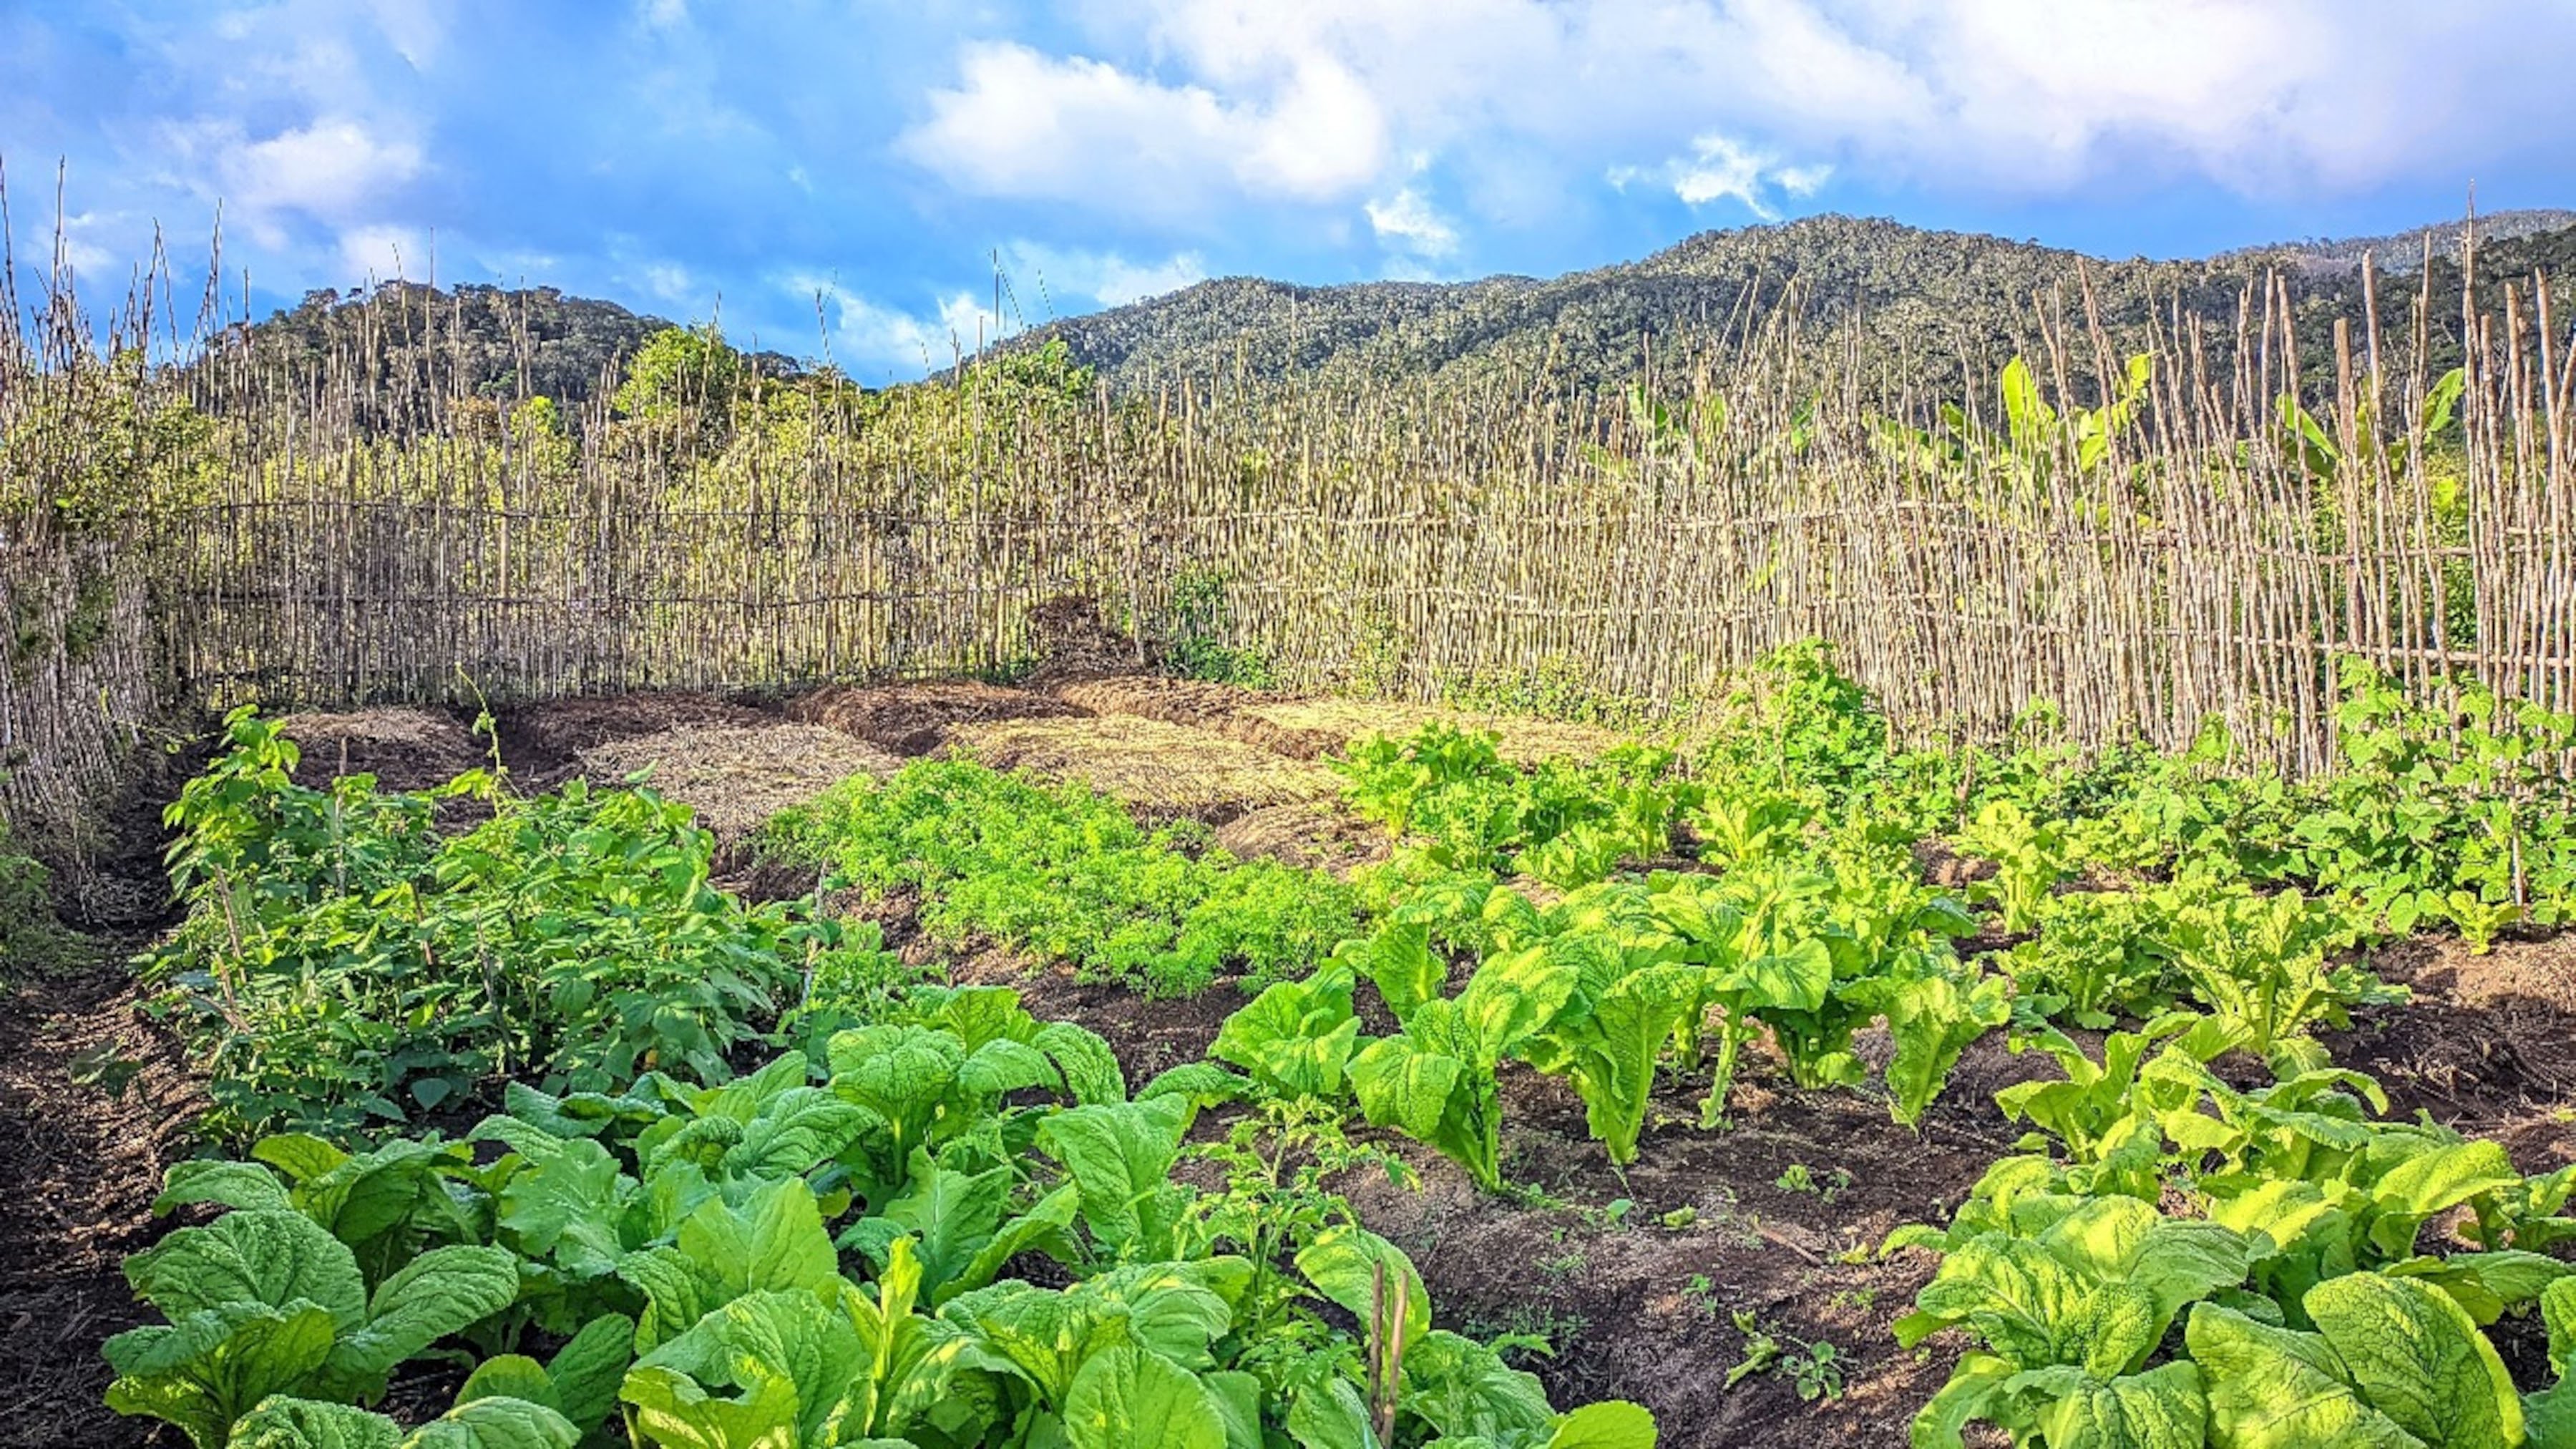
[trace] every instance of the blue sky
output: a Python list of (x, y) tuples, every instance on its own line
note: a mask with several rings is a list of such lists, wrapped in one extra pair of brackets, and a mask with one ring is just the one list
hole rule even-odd
[(51, 244), (55, 165), (66, 162), (69, 251), (91, 296), (118, 289), (159, 228), (198, 267), (220, 203), (232, 287), (246, 269), (257, 309), (376, 277), (547, 284), (687, 320), (718, 313), (735, 339), (832, 359), (871, 382), (914, 375), (987, 327), (995, 252), (1012, 282), (1015, 319), (1081, 313), (1218, 275), (1253, 273), (1307, 282), (1558, 272), (1641, 256), (1696, 231), (1824, 211), (1865, 213), (2127, 255), (2191, 255), (2273, 239), (2380, 232), (2458, 214), (2472, 181), (2483, 209), (2576, 203), (2576, 0), (1082, 0), (1055, 6), (853, 0), (277, 0), (273, 3), (0, 0), (0, 138), (21, 261)]

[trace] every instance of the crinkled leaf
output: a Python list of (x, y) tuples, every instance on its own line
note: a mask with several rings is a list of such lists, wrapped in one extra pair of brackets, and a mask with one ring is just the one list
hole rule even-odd
[(219, 1305), (246, 1302), (278, 1307), (301, 1299), (325, 1307), (343, 1326), (354, 1326), (365, 1317), (364, 1283), (350, 1249), (308, 1218), (291, 1210), (234, 1211), (205, 1226), (177, 1228), (156, 1245), (126, 1259), (125, 1274), (135, 1293), (174, 1319)]
[(2303, 1305), (2353, 1383), (2370, 1406), (2435, 1449), (2512, 1444), (2523, 1436), (2520, 1400), (2500, 1358), (2464, 1310), (2448, 1296), (2420, 1282), (2373, 1273), (2356, 1273), (2322, 1283), (2307, 1294)]
[[(1295, 1267), (1319, 1293), (1367, 1325), (1374, 1310), (1392, 1318), (1396, 1294), (1401, 1286), (1405, 1300), (1402, 1341), (1407, 1346), (1431, 1328), (1430, 1300), (1418, 1271), (1401, 1249), (1377, 1234), (1351, 1224), (1326, 1229), (1295, 1255)], [(1375, 1307), (1382, 1269), (1385, 1299), (1382, 1309)]]
[(233, 1425), (224, 1449), (403, 1449), (403, 1429), (394, 1419), (353, 1406), (274, 1394)]
[(1127, 1099), (1126, 1081), (1114, 1051), (1099, 1034), (1071, 1022), (1050, 1022), (1038, 1028), (1031, 1043), (1057, 1067), (1069, 1095), (1078, 1106), (1120, 1102)]
[(120, 1414), (157, 1417), (181, 1427), (200, 1449), (220, 1449), (231, 1422), (271, 1394), (295, 1391), (317, 1373), (329, 1355), (338, 1329), (331, 1311), (301, 1299), (279, 1307), (238, 1300), (185, 1313), (168, 1325), (133, 1329), (108, 1339), (103, 1351), (119, 1376), (106, 1391), (106, 1404)]
[(194, 1160), (174, 1164), (165, 1175), (164, 1189), (150, 1207), (153, 1215), (164, 1215), (183, 1205), (209, 1203), (246, 1211), (289, 1211), (292, 1207), (286, 1188), (271, 1170), (253, 1162)]
[(2397, 1449), (2428, 1449), (2424, 1441), (2364, 1401), (2344, 1378), (2333, 1350), (2318, 1336), (2263, 1324), (2233, 1311), (2205, 1303), (2194, 1307), (2185, 1329), (2189, 1352), (2201, 1371), (2210, 1411), (2209, 1437), (2213, 1449)]
[(1104, 1247), (1113, 1252), (1154, 1240), (1168, 1231), (1187, 1194), (1170, 1180), (1188, 1120), (1185, 1105), (1172, 1097), (1144, 1101), (1076, 1107), (1052, 1114), (1038, 1126), (1037, 1145), (1063, 1165), (1079, 1191), (1083, 1223)]
[(1064, 1437), (1071, 1449), (1227, 1449), (1220, 1404), (1194, 1374), (1148, 1351), (1118, 1346), (1090, 1357), (1072, 1378), (1063, 1410)]
[(462, 1404), (413, 1433), (401, 1449), (575, 1449), (582, 1437), (581, 1429), (550, 1407), (518, 1399), (498, 1397)]

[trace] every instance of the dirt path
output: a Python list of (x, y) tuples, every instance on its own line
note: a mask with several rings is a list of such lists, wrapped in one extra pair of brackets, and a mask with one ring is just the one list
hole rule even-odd
[[(153, 1319), (133, 1299), (120, 1271), (122, 1257), (150, 1243), (155, 1226), (148, 1209), (166, 1167), (193, 1147), (187, 1125), (204, 1104), (175, 1066), (175, 1047), (135, 1014), (136, 993), (120, 957), (75, 978), (33, 984), (12, 995), (0, 1017), (0, 1382), (7, 1385), (9, 1412), (0, 1415), (0, 1446), (16, 1449), (140, 1445), (153, 1442), (146, 1421), (127, 1420), (106, 1409), (101, 1398), (112, 1376), (97, 1351), (106, 1336)], [(75, 1068), (103, 1059), (113, 1076), (128, 1075), (121, 1092), (74, 1081)]]

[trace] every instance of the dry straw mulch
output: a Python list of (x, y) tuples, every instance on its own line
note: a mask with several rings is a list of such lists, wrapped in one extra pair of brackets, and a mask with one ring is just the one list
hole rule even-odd
[(581, 753), (579, 771), (596, 785), (619, 785), (638, 772), (650, 771), (646, 785), (665, 798), (690, 806), (701, 824), (726, 843), (743, 838), (776, 812), (811, 800), (833, 784), (855, 775), (889, 776), (902, 762), (885, 750), (818, 724), (686, 725), (643, 737), (612, 742)]
[(1336, 795), (1340, 780), (1328, 770), (1203, 729), (1133, 716), (1117, 715), (1093, 718), (1020, 719), (961, 726), (950, 732), (952, 743), (980, 762), (999, 769), (1021, 769), (1046, 780), (1083, 780), (1100, 791), (1158, 813), (1224, 820), (1265, 806), (1327, 800)]
[(1327, 870), (1340, 875), (1387, 858), (1391, 843), (1383, 827), (1361, 819), (1330, 801), (1308, 801), (1254, 809), (1214, 830), (1215, 843), (1240, 859), (1270, 859), (1286, 865)]
[(1239, 716), (1285, 732), (1329, 739), (1334, 750), (1377, 734), (1405, 736), (1434, 721), (1497, 733), (1499, 755), (1515, 764), (1533, 764), (1552, 758), (1592, 759), (1634, 737), (1597, 726), (1513, 716), (1493, 715), (1425, 705), (1345, 699), (1263, 700), (1245, 705)]
[(951, 742), (951, 732), (960, 726), (1011, 719), (1077, 716), (1086, 713), (1081, 706), (1052, 695), (970, 681), (939, 681), (869, 686), (831, 686), (790, 701), (785, 712), (793, 720), (827, 726), (905, 757), (930, 754)]
[(1282, 697), (1226, 684), (1130, 673), (1086, 680), (1057, 687), (1056, 696), (1096, 715), (1125, 715), (1196, 727), (1296, 759), (1313, 759), (1340, 747), (1346, 741), (1333, 731), (1284, 727), (1252, 712), (1259, 706), (1281, 704)]

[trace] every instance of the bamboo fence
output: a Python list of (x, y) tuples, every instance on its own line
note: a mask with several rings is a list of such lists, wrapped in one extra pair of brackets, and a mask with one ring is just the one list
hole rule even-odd
[[(2428, 437), (2421, 339), (2338, 327), (2333, 357), (2299, 358), (2287, 292), (2248, 292), (2230, 335), (2180, 315), (2115, 345), (2076, 296), (2042, 298), (2025, 352), (2058, 406), (2098, 398), (2134, 347), (2154, 360), (2134, 421), (2091, 458), (2072, 427), (1936, 464), (1887, 443), (1882, 418), (1929, 420), (1933, 405), (1846, 338), (1801, 339), (1795, 302), (1699, 352), (1691, 375), (1649, 381), (1679, 423), (1530, 377), (1459, 391), (1230, 386), (1038, 405), (957, 387), (922, 390), (908, 411), (779, 410), (775, 402), (701, 398), (678, 417), (731, 419), (729, 442), (597, 408), (566, 436), (530, 431), (430, 376), (393, 379), (366, 354), (386, 336), (437, 337), (436, 310), (373, 320), (348, 352), (281, 369), (225, 332), (121, 383), (65, 296), (23, 310), (40, 324), (0, 338), (0, 500), (52, 497), (80, 451), (36, 426), (108, 400), (140, 417), (196, 420), (182, 463), (129, 473), (155, 494), (84, 530), (23, 510), (0, 546), (25, 660), (0, 682), (0, 808), (31, 812), (96, 778), (154, 707), (553, 696), (1006, 670), (1029, 654), (1032, 606), (1076, 594), (1152, 634), (1191, 580), (1220, 580), (1230, 643), (1259, 652), (1286, 685), (1427, 697), (1458, 681), (1552, 672), (1608, 694), (1686, 705), (1769, 648), (1820, 637), (1915, 737), (1992, 737), (2036, 700), (2054, 703), (2075, 739), (2187, 744), (2209, 718), (2226, 721), (2245, 755), (2299, 774), (2330, 763), (2333, 661), (2358, 654), (2421, 688), (2468, 677), (2559, 710), (2576, 706), (2576, 365), (2542, 279), (2511, 279), (2500, 319), (2474, 311), (2454, 430)], [(108, 622), (77, 661), (59, 643), (82, 577), (115, 581)], [(2322, 469), (2279, 422), (2282, 395), (2307, 399), (2340, 461)], [(122, 327), (149, 341), (156, 316), (148, 281)], [(1968, 400), (1980, 434), (2004, 427), (1990, 400)]]

